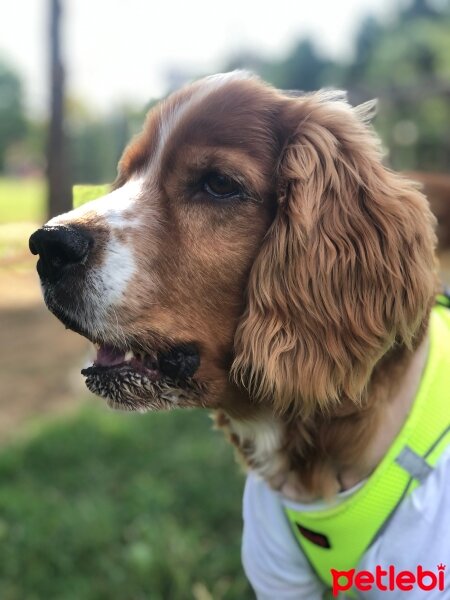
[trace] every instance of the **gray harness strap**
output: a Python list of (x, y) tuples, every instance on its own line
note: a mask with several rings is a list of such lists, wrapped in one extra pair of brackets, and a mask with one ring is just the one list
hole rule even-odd
[(415, 479), (422, 483), (426, 479), (433, 469), (426, 461), (423, 457), (414, 452), (409, 446), (406, 445), (394, 461)]

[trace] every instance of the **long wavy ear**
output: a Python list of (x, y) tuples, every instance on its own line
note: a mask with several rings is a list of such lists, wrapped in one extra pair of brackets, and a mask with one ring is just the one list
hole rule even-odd
[(320, 93), (301, 99), (286, 99), (285, 121), (292, 123), (291, 134), (280, 159), (278, 178), (279, 188), (277, 213), (251, 271), (246, 310), (236, 332), (233, 376), (249, 389), (254, 398), (272, 401), (278, 411), (293, 410), (306, 416), (318, 408), (325, 410), (344, 399), (359, 403), (363, 400), (374, 366), (396, 344), (412, 350), (423, 336), (436, 287), (434, 221), (425, 198), (412, 183), (382, 166), (378, 141), (367, 121), (367, 114), (373, 110), (373, 104), (352, 108), (343, 101), (332, 101), (329, 94)]

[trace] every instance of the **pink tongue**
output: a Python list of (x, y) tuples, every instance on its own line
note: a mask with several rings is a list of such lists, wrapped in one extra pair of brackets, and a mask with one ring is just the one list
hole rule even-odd
[(97, 356), (95, 362), (96, 365), (105, 366), (114, 366), (123, 363), (125, 360), (125, 353), (112, 346), (106, 345), (100, 347), (97, 352)]

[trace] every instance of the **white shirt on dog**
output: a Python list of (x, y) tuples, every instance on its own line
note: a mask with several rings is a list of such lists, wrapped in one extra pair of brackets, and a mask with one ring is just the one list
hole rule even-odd
[[(375, 573), (376, 565), (394, 565), (397, 572), (403, 570), (416, 571), (418, 564), (436, 573), (438, 564), (445, 563), (445, 591), (434, 590), (422, 591), (415, 586), (411, 591), (380, 591), (375, 585), (371, 591), (359, 592), (358, 598), (372, 600), (404, 598), (410, 600), (446, 600), (450, 598), (450, 448), (447, 448), (426, 480), (404, 500), (382, 534), (365, 553), (357, 569)], [(283, 510), (283, 504), (299, 510), (316, 510), (320, 508), (317, 504), (303, 505), (288, 501), (272, 489), (254, 473), (249, 473), (246, 483), (243, 502), (243, 513), (244, 523), (242, 553), (244, 570), (259, 600), (320, 600), (331, 597), (329, 590), (317, 578), (293, 535)], [(359, 486), (340, 495), (338, 502), (355, 492)]]

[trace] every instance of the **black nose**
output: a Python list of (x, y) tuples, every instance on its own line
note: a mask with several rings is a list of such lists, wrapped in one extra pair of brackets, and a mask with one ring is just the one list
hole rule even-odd
[(37, 264), (37, 269), (41, 279), (51, 282), (55, 282), (71, 267), (85, 262), (92, 244), (92, 239), (88, 234), (73, 227), (63, 226), (52, 226), (41, 228), (32, 234), (29, 240), (29, 247), (31, 252), (35, 255), (39, 254), (39, 260)]

